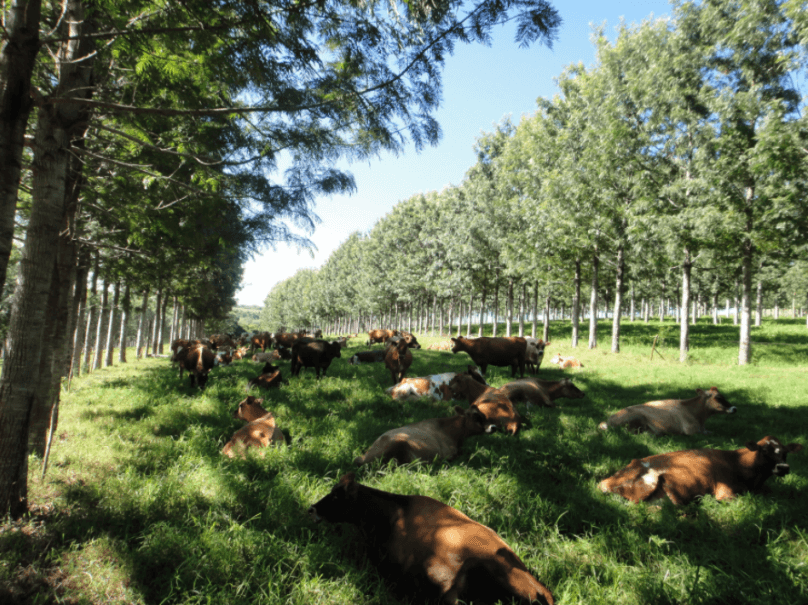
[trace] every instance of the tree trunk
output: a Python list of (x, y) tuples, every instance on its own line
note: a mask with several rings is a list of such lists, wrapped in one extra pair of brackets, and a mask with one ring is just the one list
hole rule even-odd
[(131, 309), (130, 288), (129, 283), (126, 284), (124, 293), (120, 320), (119, 341), (119, 363), (126, 363), (126, 325), (128, 321)]
[(471, 333), (472, 319), (473, 309), (474, 295), (473, 288), (469, 288), (470, 292), (468, 306), (468, 313), (467, 331), (466, 333), (469, 337)]
[(571, 313), (572, 333), (572, 340), (571, 345), (574, 349), (578, 346), (580, 321), (581, 281), (581, 263), (580, 259), (576, 258), (575, 263), (573, 296)]
[(493, 309), (493, 331), (492, 333), (493, 337), (497, 337), (498, 333), (498, 326), (499, 284), (499, 268), (496, 271), (495, 277)]
[(98, 317), (94, 347), (94, 352), (93, 371), (102, 368), (104, 334), (104, 330), (109, 313), (109, 284), (105, 280), (102, 295), (101, 308)]
[(483, 330), (485, 311), (485, 303), (486, 299), (487, 289), (486, 285), (483, 285), (480, 301), (479, 323), (478, 330), (478, 337), (483, 337)]
[(692, 264), (690, 250), (686, 247), (684, 250), (684, 257), (682, 265), (682, 293), (681, 306), (682, 310), (680, 328), (680, 362), (686, 361), (689, 348), (689, 324), (687, 311), (690, 303), (691, 280)]
[[(751, 308), (753, 253), (753, 241), (747, 236), (742, 243), (742, 270), (741, 285), (742, 289), (741, 300), (741, 311), (739, 353), (739, 365), (748, 365), (751, 361)], [(748, 186), (746, 194), (747, 208), (751, 205), (754, 194), (754, 188)], [(747, 234), (751, 233), (752, 221), (750, 211), (747, 215)]]
[(75, 297), (74, 305), (76, 312), (74, 316), (74, 332), (70, 364), (68, 375), (68, 383), (76, 372), (80, 371), (81, 355), (84, 344), (86, 309), (88, 301), (87, 288), (87, 279), (89, 271), (89, 254), (85, 249), (82, 254), (77, 275), (74, 299)]
[(158, 351), (158, 339), (160, 326), (162, 295), (162, 288), (158, 288), (157, 292), (153, 323), (152, 322), (151, 352), (152, 356), (156, 355)]
[(760, 327), (762, 323), (763, 305), (763, 287), (762, 280), (757, 280), (756, 297), (756, 302), (755, 321), (754, 325), (757, 327)]
[(105, 348), (105, 366), (109, 367), (113, 365), (113, 353), (115, 342), (115, 337), (116, 333), (115, 326), (116, 315), (120, 304), (120, 281), (116, 281), (113, 290), (113, 301), (109, 313), (108, 324)]
[(524, 337), (524, 321), (525, 317), (526, 295), (526, 282), (522, 281), (522, 287), (519, 299), (519, 313), (518, 330), (518, 334), (520, 337)]
[(589, 349), (593, 349), (597, 347), (597, 341), (598, 291), (598, 278), (599, 258), (596, 250), (593, 256), (592, 262), (593, 262), (591, 286), (589, 329), (589, 338), (588, 345)]
[[(618, 247), (616, 263), (615, 298), (613, 317), (612, 336), (611, 351), (615, 353), (620, 352), (620, 343), (619, 345), (622, 308), (622, 295), (624, 287), (624, 272), (625, 268), (624, 249), (622, 245)], [(633, 314), (633, 304), (632, 306), (632, 316)]]
[(549, 321), (550, 308), (551, 300), (551, 295), (550, 290), (548, 285), (548, 290), (547, 294), (545, 298), (544, 315), (543, 322), (543, 334), (542, 338), (545, 343), (549, 341), (550, 336)]
[(12, 0), (8, 10), (5, 3), (3, 11), (7, 17), (4, 24), (3, 46), (0, 55), (0, 142), (0, 230), (0, 290), (5, 283), (8, 264), (13, 245), (15, 221), (25, 136), (33, 101), (31, 97), (31, 79), (39, 48), (39, 25), (41, 13), (41, 0)]
[[(89, 306), (85, 328), (84, 341), (82, 354), (83, 362), (83, 371), (91, 372), (90, 362), (92, 349), (92, 327), (95, 325), (96, 319), (95, 315), (98, 311), (98, 305), (97, 290), (99, 270), (100, 256), (96, 250), (94, 265), (93, 278), (91, 285), (90, 297), (88, 302)], [(82, 371), (82, 365), (80, 362), (78, 373), (80, 375)]]
[(630, 321), (633, 322), (635, 321), (635, 289), (633, 281), (630, 288)]
[(512, 335), (513, 313), (513, 305), (514, 281), (511, 276), (508, 280), (507, 294), (506, 323), (506, 332), (505, 336), (509, 337)]
[(148, 306), (149, 288), (147, 287), (143, 293), (142, 303), (140, 311), (140, 315), (135, 345), (135, 354), (137, 359), (142, 358), (141, 348), (144, 338), (146, 327), (146, 318)]

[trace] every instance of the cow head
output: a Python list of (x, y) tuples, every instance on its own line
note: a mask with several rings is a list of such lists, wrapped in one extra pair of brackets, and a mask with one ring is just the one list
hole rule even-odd
[(565, 379), (560, 382), (561, 386), (559, 390), (562, 397), (566, 398), (575, 399), (582, 398), (586, 396), (584, 392), (580, 390), (577, 386), (573, 384), (571, 379)]
[(342, 476), (338, 483), (328, 495), (309, 507), (308, 513), (316, 523), (325, 520), (331, 522), (350, 522), (355, 521), (360, 513), (356, 505), (358, 499), (360, 486), (355, 479), (355, 473), (351, 472)]
[(488, 434), (492, 434), (498, 430), (496, 423), (489, 421), (482, 412), (472, 406), (467, 410), (459, 406), (454, 406), (455, 416), (464, 416), (464, 425), (467, 431), (467, 435)]
[(776, 438), (767, 436), (756, 443), (751, 441), (745, 444), (746, 448), (753, 452), (757, 452), (756, 462), (756, 466), (761, 466), (766, 469), (771, 468), (771, 473), (779, 477), (785, 476), (790, 472), (790, 468), (786, 461), (787, 454), (800, 452), (803, 448), (802, 444), (794, 443), (784, 445)]
[(232, 414), (233, 418), (245, 419), (246, 420), (258, 418), (266, 414), (268, 412), (259, 405), (265, 401), (261, 398), (257, 398), (253, 396), (247, 396), (244, 400), (240, 402), (237, 408)]
[(713, 413), (727, 413), (731, 414), (737, 412), (736, 407), (730, 404), (724, 396), (720, 393), (716, 387), (711, 387), (708, 392), (701, 389), (696, 389), (697, 394), (703, 398), (705, 407), (708, 410)]
[(457, 338), (451, 337), (452, 346), (451, 350), (453, 354), (454, 353), (466, 351), (466, 343), (462, 337)]

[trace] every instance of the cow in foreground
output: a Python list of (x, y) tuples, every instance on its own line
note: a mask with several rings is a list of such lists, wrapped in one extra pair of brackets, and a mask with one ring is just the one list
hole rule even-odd
[(384, 462), (395, 460), (401, 464), (418, 460), (429, 461), (437, 459), (450, 461), (458, 455), (463, 441), (468, 437), (492, 432), (496, 429), (479, 411), (456, 406), (452, 417), (428, 419), (387, 431), (378, 438), (364, 454), (355, 458), (354, 465), (365, 465), (379, 458)]
[(412, 364), (413, 357), (406, 339), (402, 337), (395, 337), (387, 341), (384, 359), (385, 365), (390, 372), (394, 384), (398, 384), (403, 378), (406, 372)]
[(781, 477), (789, 473), (790, 469), (786, 461), (787, 454), (801, 452), (803, 445), (796, 443), (784, 445), (776, 438), (768, 436), (755, 443), (751, 441), (738, 450), (697, 449), (680, 451), (657, 455), (635, 460), (614, 475), (600, 482), (598, 486), (601, 491), (616, 493), (636, 503), (643, 501), (653, 501), (667, 496), (676, 505), (685, 504), (700, 496), (712, 495), (718, 500), (729, 500), (739, 494), (760, 489), (766, 480), (773, 475)]
[(330, 493), (310, 507), (308, 512), (314, 521), (344, 522), (358, 526), (364, 535), (370, 555), (393, 580), (403, 586), (419, 586), (425, 599), (439, 599), (442, 603), (453, 605), (460, 600), (477, 603), (510, 603), (515, 599), (522, 603), (555, 604), (551, 591), (535, 578), (508, 545), (491, 529), (474, 521), (458, 510), (426, 496), (393, 494), (358, 484), (353, 473), (344, 475)]
[(471, 339), (462, 336), (451, 339), (453, 343), (452, 353), (466, 352), (475, 364), (480, 367), (482, 374), (486, 374), (488, 365), (501, 366), (510, 366), (512, 370), (512, 376), (516, 376), (517, 368), (520, 373), (520, 377), (524, 377), (526, 348), (527, 344), (525, 339), (521, 337), (483, 337)]
[(700, 433), (707, 434), (705, 423), (709, 417), (717, 413), (736, 413), (736, 408), (729, 403), (715, 386), (707, 391), (696, 389), (696, 397), (684, 400), (667, 400), (653, 401), (623, 409), (611, 416), (599, 425), (600, 430), (621, 426), (637, 432), (650, 431), (657, 435), (667, 433), (689, 435)]
[(292, 355), (291, 372), (293, 376), (299, 375), (300, 371), (303, 367), (310, 367), (315, 369), (315, 374), (318, 379), (325, 373), (333, 359), (341, 357), (341, 348), (337, 342), (331, 342), (323, 340), (312, 340), (308, 341), (301, 339), (292, 346)]
[(444, 373), (422, 377), (403, 378), (399, 383), (389, 388), (384, 391), (395, 400), (403, 401), (408, 400), (415, 400), (426, 397), (441, 401), (450, 401), (453, 397), (453, 392), (449, 385), (454, 378), (461, 374), (469, 377), (469, 379), (482, 385), (487, 386), (483, 377), (474, 366), (468, 365), (468, 371), (463, 373), (451, 372)]
[(221, 452), (232, 459), (238, 452), (243, 458), (248, 447), (265, 447), (269, 445), (287, 444), (287, 438), (277, 426), (274, 415), (260, 406), (264, 399), (257, 399), (253, 396), (249, 396), (239, 404), (232, 417), (247, 420), (247, 424), (235, 432)]

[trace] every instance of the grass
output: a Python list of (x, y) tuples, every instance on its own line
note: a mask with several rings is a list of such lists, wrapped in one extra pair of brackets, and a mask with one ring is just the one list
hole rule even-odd
[[(75, 379), (63, 401), (48, 473), (42, 481), (39, 460), (30, 460), (31, 515), (20, 522), (0, 524), (0, 603), (131, 603), (370, 604), (403, 602), (365, 558), (354, 527), (312, 523), (304, 511), (324, 495), (378, 435), (388, 429), (425, 418), (449, 415), (450, 405), (426, 400), (396, 404), (383, 393), (391, 380), (383, 365), (348, 366), (348, 353), (365, 348), (357, 345), (333, 362), (326, 378), (317, 382), (309, 369), (279, 390), (260, 393), (282, 427), (293, 435), (292, 447), (272, 448), (243, 460), (224, 459), (219, 450), (241, 423), (230, 415), (261, 366), (246, 361), (214, 370), (206, 392), (194, 391), (163, 358), (134, 361)], [(686, 603), (690, 604), (808, 602), (808, 517), (803, 500), (808, 492), (808, 458), (804, 452), (790, 458), (792, 474), (769, 481), (762, 493), (745, 495), (728, 504), (709, 498), (685, 507), (637, 505), (598, 492), (595, 484), (636, 457), (693, 447), (736, 448), (767, 435), (808, 445), (808, 331), (801, 320), (770, 320), (753, 330), (753, 364), (737, 367), (738, 327), (700, 323), (693, 328), (688, 362), (678, 363), (678, 328), (672, 323), (624, 323), (620, 354), (609, 353), (611, 326), (601, 323), (599, 349), (591, 350), (570, 347), (569, 327), (553, 323), (548, 354), (575, 354), (585, 368), (564, 373), (545, 361), (539, 375), (551, 379), (571, 375), (588, 397), (532, 413), (532, 426), (516, 437), (499, 434), (468, 439), (460, 456), (451, 464), (372, 465), (358, 470), (359, 481), (386, 491), (427, 494), (451, 505), (498, 532), (562, 604)], [(695, 388), (718, 387), (739, 413), (713, 418), (707, 423), (711, 435), (657, 437), (597, 431), (597, 423), (619, 408), (657, 398), (690, 396)], [(415, 352), (411, 376), (465, 369), (467, 356), (423, 349)], [(489, 381), (497, 387), (511, 379), (506, 368), (489, 368)], [(661, 334), (661, 357), (649, 358), (654, 335)], [(419, 335), (422, 345), (446, 339)], [(289, 362), (280, 362), (286, 378)]]

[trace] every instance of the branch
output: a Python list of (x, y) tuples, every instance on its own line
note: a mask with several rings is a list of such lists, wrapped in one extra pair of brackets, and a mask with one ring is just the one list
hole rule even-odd
[(161, 148), (149, 143), (144, 142), (138, 138), (97, 122), (94, 126), (99, 129), (107, 131), (127, 139), (136, 143), (145, 148), (155, 151), (193, 160), (204, 166), (215, 166), (224, 164), (223, 160), (211, 160), (207, 162), (203, 161), (199, 156), (179, 152), (166, 148)]
[(75, 238), (75, 241), (81, 244), (98, 249), (111, 249), (123, 252), (146, 256), (151, 255), (151, 252), (144, 251), (126, 248), (110, 244), (106, 244), (98, 242), (95, 242), (79, 238)]

